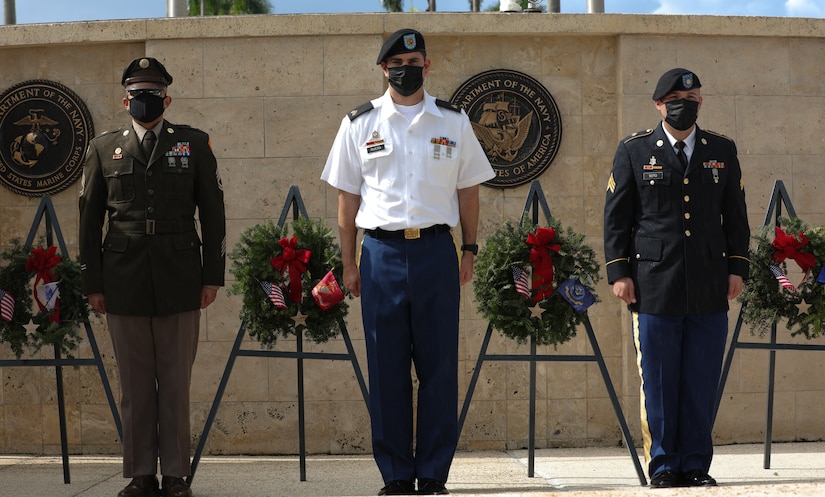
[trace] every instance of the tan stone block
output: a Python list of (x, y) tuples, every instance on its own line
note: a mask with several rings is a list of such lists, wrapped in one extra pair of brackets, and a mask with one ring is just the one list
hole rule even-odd
[[(814, 390), (808, 391), (797, 391), (795, 394), (795, 418), (793, 423), (795, 430), (790, 435), (794, 438), (780, 438), (775, 435), (774, 439), (778, 441), (791, 440), (822, 440), (825, 435), (825, 429), (822, 422), (822, 408), (825, 403), (825, 396), (822, 391)], [(774, 426), (790, 423), (791, 419), (774, 417)], [(780, 436), (788, 431), (782, 430), (779, 434)], [(812, 377), (816, 374), (812, 372)]]
[(586, 39), (578, 37), (553, 36), (553, 37), (540, 37), (542, 68), (542, 74), (556, 78), (566, 78), (570, 80), (577, 80), (581, 77), (582, 69), (582, 45), (587, 43)]
[(6, 403), (4, 413), (4, 420), (6, 435), (6, 453), (16, 453), (21, 452), (40, 453), (42, 449), (44, 428), (43, 407), (39, 404), (12, 404)]
[(797, 155), (793, 157), (793, 176), (787, 176), (791, 179), (789, 193), (798, 216), (804, 220), (809, 218), (809, 213), (825, 213), (825, 196), (821, 190), (819, 182), (815, 180), (822, 172), (823, 155), (821, 151), (818, 155)]
[[(507, 433), (506, 440), (508, 450), (515, 450), (527, 448), (529, 444), (530, 430), (530, 408), (528, 400), (510, 400), (507, 404)], [(535, 409), (535, 425), (533, 434), (536, 448), (542, 448), (546, 447), (547, 432), (547, 401), (536, 401)]]
[(489, 70), (500, 68), (503, 52), (501, 41), (500, 37), (473, 37), (460, 39), (458, 43), (463, 57), (462, 64), (462, 73), (468, 77)]
[(818, 64), (810, 64), (810, 61), (822, 60), (825, 53), (825, 45), (820, 38), (790, 38), (787, 40), (788, 46), (790, 91), (792, 95), (813, 96), (824, 96), (822, 85), (818, 83), (825, 77), (825, 69)]
[(40, 386), (43, 373), (43, 368), (35, 367), (22, 367), (12, 367), (4, 369), (3, 385), (4, 395), (4, 401), (6, 405), (24, 405), (41, 404), (43, 397)]
[(546, 375), (548, 383), (547, 392), (548, 399), (554, 400), (574, 398), (587, 398), (587, 392), (586, 380), (587, 372), (586, 363), (563, 361), (550, 364), (547, 365), (547, 370)]
[(264, 156), (264, 117), (262, 101), (257, 98), (209, 99), (175, 99), (166, 114), (167, 119), (172, 122), (188, 124), (209, 133), (212, 150), (218, 159), (219, 167), (224, 168), (224, 158), (255, 158)]
[(615, 446), (620, 444), (622, 440), (622, 435), (617, 415), (609, 398), (591, 398), (587, 399), (587, 414), (588, 418), (587, 427), (587, 437), (589, 445), (608, 446)]
[[(222, 39), (210, 39), (203, 42), (204, 65), (203, 69), (204, 87), (204, 96), (208, 98), (221, 98), (227, 94), (237, 98), (242, 97), (323, 95), (323, 78), (318, 76), (324, 72), (323, 59), (324, 43), (321, 37), (289, 36), (276, 37), (248, 38), (234, 39), (231, 44)], [(226, 61), (232, 60), (231, 69), (227, 71)], [(277, 53), (277, 63), (271, 63), (272, 57)]]
[(147, 56), (155, 57), (162, 62), (174, 80), (167, 93), (175, 99), (198, 98), (203, 98), (206, 90), (203, 73), (206, 67), (211, 67), (224, 61), (210, 60), (205, 58), (204, 51), (204, 42), (202, 38), (198, 37), (194, 39), (157, 39), (147, 41), (145, 49)]
[(489, 401), (478, 401), (471, 403), (463, 429), (463, 437), (468, 443), (468, 447), (471, 447), (470, 442), (491, 441), (495, 441), (500, 444), (506, 437), (506, 417), (507, 403), (503, 401)]
[(369, 453), (372, 451), (369, 413), (365, 403), (356, 401), (340, 402), (327, 403), (330, 429), (332, 433), (325, 442), (328, 442), (328, 453), (335, 454)]
[[(725, 395), (722, 400), (714, 427), (714, 442), (719, 444), (730, 443), (753, 443), (762, 441), (764, 437), (766, 414), (767, 397), (765, 393), (743, 393), (745, 394)], [(795, 407), (795, 393), (777, 393), (774, 402), (774, 418), (773, 435), (776, 440), (790, 440), (794, 435), (795, 425), (794, 420), (796, 416)]]
[(295, 96), (265, 99), (264, 104), (265, 110), (264, 117), (266, 152), (266, 157), (301, 158), (317, 157), (309, 168), (301, 170), (303, 176), (309, 176), (308, 172), (313, 171), (314, 180), (320, 176), (339, 127), (346, 114), (356, 107), (380, 95), (380, 90), (371, 94), (363, 91), (350, 96), (335, 96), (325, 98), (319, 101), (317, 96), (309, 96), (305, 97)]
[[(60, 418), (58, 406), (56, 405), (44, 405), (43, 410), (43, 421), (42, 425), (44, 446), (53, 445), (59, 446), (61, 443)], [(66, 443), (76, 447), (80, 447), (82, 440), (81, 436), (82, 428), (82, 413), (81, 404), (72, 402), (65, 405)]]
[(323, 68), (323, 74), (324, 94), (337, 96), (342, 95), (354, 95), (375, 94), (374, 98), (383, 93), (386, 86), (384, 77), (380, 66), (374, 63), (375, 59), (371, 56), (361, 57), (341, 57), (342, 48), (346, 46), (346, 53), (355, 54), (377, 54), (382, 42), (374, 35), (354, 36), (350, 35), (345, 37), (331, 36), (323, 38), (324, 49)]
[[(348, 400), (356, 400), (362, 397), (360, 388), (354, 370), (355, 365), (349, 360), (317, 360), (304, 360), (304, 375), (305, 397), (308, 401), (329, 401), (342, 402)], [(331, 348), (318, 353), (324, 353), (348, 355), (344, 346), (340, 343), (340, 347)], [(292, 362), (291, 367), (297, 366), (297, 360)], [(366, 370), (366, 363), (363, 363), (364, 373)]]
[(598, 116), (602, 121), (607, 116), (614, 116), (616, 111), (617, 103), (617, 95), (615, 82), (615, 78), (611, 75), (596, 76), (592, 75), (582, 81), (582, 108), (584, 116)]
[[(587, 370), (587, 395), (589, 399), (598, 398), (609, 398), (608, 388), (605, 380), (597, 363), (592, 362), (586, 364)], [(608, 376), (610, 377), (610, 381), (615, 392), (620, 391), (620, 377), (617, 373), (621, 371), (622, 358), (617, 357), (613, 358), (604, 358)]]
[(553, 446), (561, 442), (573, 443), (573, 441), (586, 438), (587, 434), (587, 400), (583, 399), (560, 398), (547, 400), (547, 431), (548, 445)]
[(110, 407), (106, 404), (86, 404), (82, 406), (81, 415), (81, 437), (84, 448), (92, 453), (119, 453), (121, 449), (120, 440), (117, 429), (113, 419)]
[(296, 454), (298, 450), (298, 402), (228, 402), (222, 404), (209, 435), (208, 445), (209, 453), (214, 454), (235, 453), (258, 454)]

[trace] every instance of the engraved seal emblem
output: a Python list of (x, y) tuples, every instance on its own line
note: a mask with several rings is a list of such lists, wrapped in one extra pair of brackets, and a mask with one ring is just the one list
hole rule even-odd
[(39, 196), (61, 192), (77, 180), (82, 170), (84, 154), (94, 134), (92, 118), (84, 102), (71, 90), (60, 83), (44, 80), (32, 80), (19, 83), (5, 90), (0, 97), (0, 182), (13, 192), (28, 196)]
[(475, 75), (459, 87), (450, 100), (453, 104), (464, 109), (472, 123), (476, 135), (498, 176), (483, 185), (498, 188), (510, 188), (526, 183), (540, 176), (551, 164), (560, 146), (562, 131), (561, 119), (558, 107), (549, 91), (538, 80), (517, 71), (499, 69), (488, 71)]

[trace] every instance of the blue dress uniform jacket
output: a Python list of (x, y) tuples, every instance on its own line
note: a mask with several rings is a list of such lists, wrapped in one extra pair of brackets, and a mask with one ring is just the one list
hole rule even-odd
[(607, 188), (604, 220), (605, 252), (609, 284), (629, 275), (634, 281), (637, 301), (630, 309), (644, 314), (687, 315), (721, 312), (728, 310), (727, 294), (729, 273), (747, 278), (749, 265), (748, 257), (749, 229), (744, 199), (744, 187), (734, 142), (725, 136), (696, 128), (696, 141), (688, 169), (684, 170), (660, 123), (656, 129), (635, 133), (622, 140), (618, 146)]
[[(225, 217), (221, 179), (207, 134), (197, 129), (164, 121), (152, 157), (147, 160), (131, 124), (116, 131), (106, 133), (92, 140), (86, 155), (80, 201), (81, 222), (80, 248), (83, 290), (85, 294), (104, 293), (107, 312), (121, 315), (162, 316), (199, 309), (202, 286), (223, 286), (225, 263)], [(195, 214), (197, 208), (202, 242), (196, 230)], [(108, 213), (107, 235), (102, 239), (104, 220)]]

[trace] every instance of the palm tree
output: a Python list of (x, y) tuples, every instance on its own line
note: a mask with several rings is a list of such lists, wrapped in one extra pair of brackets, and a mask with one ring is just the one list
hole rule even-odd
[(385, 10), (389, 12), (403, 12), (403, 0), (382, 0), (382, 5)]
[(270, 13), (272, 8), (270, 0), (188, 0), (190, 16), (211, 15), (232, 15), (255, 14), (265, 14)]

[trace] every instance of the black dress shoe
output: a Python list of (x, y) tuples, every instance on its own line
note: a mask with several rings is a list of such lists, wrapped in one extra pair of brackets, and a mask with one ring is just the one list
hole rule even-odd
[(379, 496), (388, 495), (416, 495), (414, 482), (401, 480), (396, 480), (388, 483), (378, 493)]
[(162, 481), (162, 489), (164, 497), (192, 497), (192, 492), (188, 484), (181, 478), (177, 477), (163, 476)]
[(704, 471), (702, 470), (693, 470), (684, 474), (684, 484), (690, 487), (694, 487), (717, 486), (717, 481)]
[(431, 479), (422, 478), (418, 480), (418, 495), (445, 495), (449, 494), (449, 492), (442, 481)]
[(159, 485), (157, 477), (153, 475), (134, 477), (129, 484), (117, 494), (117, 497), (156, 497), (159, 495), (158, 490)]
[(679, 479), (677, 474), (670, 470), (663, 470), (658, 472), (650, 479), (650, 488), (669, 488), (679, 486)]

